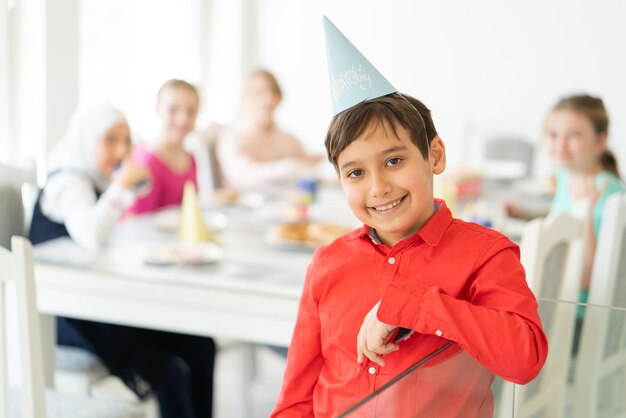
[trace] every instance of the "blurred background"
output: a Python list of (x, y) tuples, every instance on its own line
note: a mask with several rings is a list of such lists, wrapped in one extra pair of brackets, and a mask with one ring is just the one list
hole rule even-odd
[[(485, 142), (496, 138), (521, 138), (539, 146), (544, 116), (560, 96), (582, 92), (603, 97), (612, 117), (610, 143), (620, 161), (626, 160), (626, 88), (626, 30), (623, 25), (626, 3), (620, 0), (569, 0), (506, 2), (491, 0), (404, 1), (354, 0), (335, 1), (255, 0), (0, 0), (0, 160), (18, 161), (28, 157), (43, 165), (47, 151), (63, 133), (71, 113), (79, 104), (106, 101), (118, 106), (128, 115), (133, 130), (140, 137), (151, 137), (158, 126), (154, 111), (156, 90), (168, 78), (183, 78), (199, 86), (202, 99), (198, 130), (212, 122), (227, 124), (234, 118), (239, 102), (241, 80), (251, 68), (263, 66), (276, 74), (286, 95), (277, 115), (279, 124), (296, 135), (310, 151), (323, 152), (323, 136), (331, 116), (321, 15), (327, 15), (396, 87), (423, 100), (433, 111), (435, 122), (448, 148), (449, 167), (480, 166)], [(550, 167), (540, 161), (533, 165), (537, 175), (550, 171)], [(542, 151), (534, 156), (547, 159)]]

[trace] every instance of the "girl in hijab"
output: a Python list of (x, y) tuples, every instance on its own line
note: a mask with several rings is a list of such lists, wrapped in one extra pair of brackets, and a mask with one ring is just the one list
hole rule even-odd
[[(97, 249), (106, 242), (113, 228), (133, 202), (139, 186), (150, 179), (149, 170), (130, 161), (131, 150), (130, 131), (126, 118), (117, 110), (104, 104), (78, 110), (71, 119), (66, 133), (53, 150), (49, 159), (49, 171), (47, 183), (38, 198), (33, 213), (30, 236), (34, 245), (56, 238), (68, 236), (84, 248)], [(142, 399), (154, 392), (158, 401), (162, 418), (204, 418), (212, 416), (212, 400), (215, 345), (212, 339), (208, 338), (58, 317), (57, 322), (57, 340), (59, 344), (83, 348), (95, 354), (107, 367), (112, 374), (117, 376)]]
[(34, 245), (61, 236), (69, 236), (82, 247), (94, 250), (105, 244), (113, 228), (135, 199), (135, 186), (150, 179), (150, 174), (147, 169), (130, 161), (131, 148), (130, 131), (127, 121), (120, 111), (106, 105), (94, 105), (75, 112), (69, 124), (67, 131), (52, 151), (48, 161), (49, 172), (47, 184), (40, 194), (34, 209), (30, 233), (30, 239)]

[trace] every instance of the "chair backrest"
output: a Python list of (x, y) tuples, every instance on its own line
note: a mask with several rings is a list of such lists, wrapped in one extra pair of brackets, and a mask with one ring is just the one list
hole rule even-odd
[(37, 174), (33, 163), (29, 163), (28, 166), (22, 166), (0, 163), (0, 184), (6, 184), (19, 185), (26, 184), (37, 185)]
[(12, 235), (26, 235), (28, 231), (33, 206), (38, 191), (37, 174), (34, 162), (22, 166), (0, 163), (0, 245), (6, 248), (10, 248), (10, 239)]
[[(626, 308), (626, 214), (626, 195), (616, 194), (607, 199), (604, 210), (595, 253), (590, 285), (588, 303), (584, 318), (579, 351), (577, 358), (575, 382), (575, 417), (600, 416), (598, 409), (602, 408), (604, 417), (626, 417), (626, 401), (623, 395), (626, 382)], [(617, 382), (621, 380), (620, 390), (615, 390), (616, 384), (612, 385), (612, 390), (617, 396), (607, 398), (607, 389), (601, 390), (601, 386), (609, 382)], [(622, 309), (609, 309), (604, 307), (616, 307)]]
[(485, 175), (488, 179), (505, 180), (514, 180), (524, 178), (530, 176), (532, 169), (532, 165), (534, 154), (534, 145), (524, 139), (512, 138), (493, 138), (485, 142), (484, 155), (484, 165)]
[(34, 266), (31, 243), (25, 238), (21, 237), (13, 237), (11, 241), (11, 251), (0, 247), (0, 396), (0, 418), (8, 417), (8, 396), (7, 347), (5, 323), (6, 313), (5, 285), (10, 281), (14, 282), (16, 293), (20, 359), (21, 383), (21, 397), (22, 417), (30, 417), (45, 418), (44, 379), (43, 362), (39, 320), (36, 298), (34, 276)]
[[(523, 232), (521, 244), (521, 261), (524, 266), (529, 286), (536, 296), (547, 299), (576, 302), (580, 287), (583, 261), (585, 221), (563, 213), (553, 213), (544, 218), (528, 222)], [(528, 385), (515, 387), (515, 417), (544, 417), (557, 418), (563, 416), (563, 408), (565, 397), (564, 389), (566, 385), (576, 317), (576, 308), (574, 304), (548, 302), (539, 304), (539, 311), (544, 329), (547, 335), (550, 347), (547, 361), (540, 375)]]
[(205, 144), (209, 162), (210, 172), (213, 189), (218, 189), (224, 186), (223, 175), (217, 153), (217, 145), (219, 137), (224, 128), (224, 126), (218, 123), (211, 123), (201, 134), (201, 142)]
[(15, 235), (21, 236), (25, 236), (25, 215), (24, 206), (22, 200), (22, 194), (20, 189), (10, 184), (0, 184), (0, 246), (10, 250), (10, 245), (11, 237)]
[(585, 221), (574, 216), (563, 213), (551, 213), (547, 216), (530, 221), (524, 228), (520, 245), (521, 261), (526, 271), (526, 277), (529, 287), (538, 298), (577, 302), (581, 283), (583, 261)]

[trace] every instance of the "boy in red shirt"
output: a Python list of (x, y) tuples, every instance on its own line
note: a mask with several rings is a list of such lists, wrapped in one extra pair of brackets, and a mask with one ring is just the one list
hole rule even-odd
[[(329, 159), (336, 169), (349, 206), (364, 226), (317, 250), (308, 269), (296, 325), (289, 352), (282, 390), (272, 417), (334, 417), (449, 341), (455, 342), (434, 363), (449, 359), (444, 375), (434, 373), (441, 384), (457, 381), (457, 386), (471, 386), (472, 393), (456, 388), (455, 396), (433, 409), (439, 394), (437, 385), (428, 384), (399, 399), (394, 417), (426, 416), (426, 404), (441, 417), (487, 417), (493, 415), (493, 397), (489, 388), (495, 374), (515, 383), (527, 383), (538, 374), (547, 356), (547, 343), (538, 314), (536, 300), (527, 286), (517, 246), (501, 234), (478, 225), (454, 219), (443, 201), (433, 198), (433, 175), (442, 173), (446, 164), (445, 147), (435, 128), (429, 111), (420, 101), (400, 93), (325, 19), (328, 46), (345, 48), (339, 56), (328, 50), (335, 111), (325, 142)], [(400, 328), (415, 331), (406, 341), (394, 342), (393, 338)], [(480, 365), (482, 373), (458, 363), (463, 355)], [(374, 413), (391, 413), (380, 409)]]

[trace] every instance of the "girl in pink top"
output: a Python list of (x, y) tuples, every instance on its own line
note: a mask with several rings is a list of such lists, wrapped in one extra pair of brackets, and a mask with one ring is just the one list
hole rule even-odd
[(185, 182), (191, 180), (197, 187), (196, 174), (196, 165), (192, 155), (183, 149), (183, 144), (186, 137), (194, 128), (199, 105), (199, 96), (195, 87), (183, 80), (172, 79), (165, 82), (158, 92), (156, 109), (158, 117), (162, 120), (162, 126), (160, 131), (151, 147), (138, 147), (133, 156), (133, 160), (148, 167), (152, 175), (151, 189), (147, 194), (137, 199), (134, 204), (130, 207), (129, 212), (135, 214), (150, 212), (169, 205), (180, 204), (182, 200), (183, 190)]

